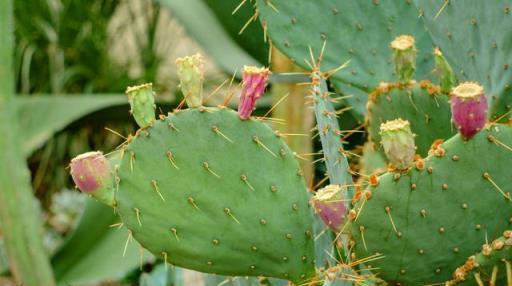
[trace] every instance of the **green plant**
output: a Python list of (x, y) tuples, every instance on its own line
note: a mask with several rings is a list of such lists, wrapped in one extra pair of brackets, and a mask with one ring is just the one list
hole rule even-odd
[[(297, 282), (304, 281), (314, 276), (314, 260), (312, 224), (304, 179), (293, 154), (279, 136), (260, 119), (249, 117), (265, 87), (268, 70), (248, 67), (244, 69), (244, 86), (238, 114), (226, 107), (205, 107), (201, 105), (184, 110), (178, 110), (157, 120), (149, 116), (151, 110), (154, 114), (154, 106), (145, 104), (153, 94), (148, 84), (127, 89), (134, 116), (141, 125), (141, 129), (125, 143), (121, 150), (123, 158), (111, 176), (110, 183), (117, 191), (108, 188), (115, 196), (115, 207), (129, 230), (129, 237), (133, 237), (154, 254), (173, 264), (202, 271), (228, 275), (260, 275), (284, 278)], [(78, 187), (94, 195), (107, 189), (98, 185), (98, 173), (91, 172), (97, 165), (95, 156), (77, 158), (81, 163), (71, 163), (71, 171)], [(202, 77), (200, 63), (194, 62), (195, 67), (182, 75), (182, 88), (189, 103), (202, 102), (201, 88), (191, 88), (186, 82), (202, 84), (192, 79)], [(101, 174), (101, 183), (105, 177)]]
[[(345, 264), (352, 265), (358, 261), (367, 261), (362, 268), (376, 268), (379, 277), (390, 283), (418, 285), (447, 281), (456, 267), (477, 251), (486, 238), (495, 239), (508, 227), (511, 209), (509, 204), (511, 187), (507, 181), (506, 166), (497, 164), (498, 160), (510, 157), (510, 127), (496, 123), (509, 117), (510, 72), (508, 60), (512, 51), (506, 39), (511, 34), (505, 27), (510, 21), (510, 2), (498, 1), (486, 6), (478, 1), (380, 1), (322, 1), (293, 3), (281, 0), (258, 0), (256, 5), (261, 21), (274, 45), (305, 68), (313, 69), (314, 75), (316, 66), (312, 51), (322, 50), (319, 57), (327, 71), (351, 59), (348, 67), (336, 73), (327, 72), (335, 89), (350, 97), (346, 99), (356, 111), (367, 116), (367, 129), (370, 141), (362, 158), (371, 165), (363, 171), (369, 176), (358, 178), (357, 191), (353, 199), (354, 207), (348, 212), (351, 222), (347, 224), (355, 252)], [(410, 124), (418, 148), (416, 160), (411, 155), (411, 133), (398, 127), (382, 123), (401, 118)], [(391, 163), (386, 170), (375, 151), (382, 143)], [(500, 282), (506, 272), (502, 271), (496, 277), (481, 275), (483, 281)], [(455, 88), (458, 79), (476, 81), (482, 84), (464, 83)], [(329, 147), (323, 144), (324, 154), (328, 163)], [(414, 35), (418, 48), (411, 45), (414, 39), (403, 34)], [(365, 110), (366, 97), (361, 91), (370, 95), (369, 102)], [(502, 204), (497, 215), (493, 206)], [(490, 123), (487, 117), (487, 100), (489, 104)], [(387, 133), (397, 127), (401, 133)], [(439, 87), (427, 80), (438, 80)], [(453, 136), (457, 128), (463, 134)], [(487, 264), (493, 270), (494, 261)], [(435, 45), (439, 47), (429, 56)], [(389, 82), (396, 77), (398, 82)]]
[(14, 38), (12, 32), (13, 24), (12, 9), (13, 1), (3, 1), (0, 5), (0, 31), (3, 36), (0, 43), (0, 118), (4, 123), (1, 128), (6, 134), (0, 142), (0, 146), (3, 151), (0, 154), (0, 220), (2, 227), (9, 230), (4, 232), (5, 245), (9, 260), (12, 273), (20, 284), (31, 285), (46, 285), (50, 286), (55, 284), (49, 262), (39, 236), (41, 229), (38, 219), (38, 209), (34, 207), (34, 203), (30, 187), (30, 178), (23, 156), (17, 130), (18, 125), (14, 97), (14, 80), (12, 55), (14, 47)]

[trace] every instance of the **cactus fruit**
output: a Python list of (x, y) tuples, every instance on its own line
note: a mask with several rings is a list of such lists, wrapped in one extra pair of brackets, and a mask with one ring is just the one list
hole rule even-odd
[(484, 93), (483, 87), (476, 83), (472, 82), (465, 82), (454, 88), (451, 94), (451, 99), (452, 121), (465, 139), (468, 139), (472, 137), (483, 128), (487, 120), (487, 112), (488, 106), (487, 99)]
[(204, 75), (204, 60), (200, 54), (196, 54), (194, 55), (176, 59), (177, 72), (180, 80), (180, 85), (183, 95), (188, 106), (192, 108), (194, 107), (198, 107), (202, 105), (202, 98)]
[(87, 152), (72, 159), (70, 166), (70, 172), (77, 187), (83, 192), (89, 194), (94, 197), (99, 201), (111, 206), (115, 206), (114, 201), (113, 178), (110, 163), (106, 157), (100, 152)]
[(416, 139), (417, 153), (422, 156), (426, 156), (433, 141), (440, 139), (445, 139), (449, 138), (455, 134), (451, 122), (450, 106), (447, 95), (440, 93), (439, 86), (433, 84), (428, 81), (422, 81), (418, 83), (412, 81), (406, 84), (398, 83), (383, 83), (374, 91), (370, 94), (367, 106), (368, 109), (366, 121), (369, 138), (376, 146), (379, 146), (381, 141), (380, 130), (380, 125), (386, 121), (401, 118), (410, 122), (410, 126), (413, 133), (417, 135)]
[(440, 49), (436, 47), (434, 50), (435, 67), (434, 72), (439, 79), (439, 83), (440, 87), (442, 93), (447, 94), (450, 92), (455, 85), (457, 81), (456, 77), (450, 65), (447, 60), (442, 53)]
[(372, 193), (370, 199), (361, 198), (352, 211), (357, 214), (352, 223), (352, 235), (356, 243), (355, 252), (360, 259), (378, 253), (384, 257), (368, 264), (379, 269), (380, 277), (386, 280), (407, 285), (421, 285), (448, 280), (455, 265), (461, 265), (468, 256), (476, 252), (487, 237), (492, 240), (497, 234), (508, 228), (512, 214), (510, 194), (512, 190), (507, 173), (509, 161), (512, 157), (509, 149), (512, 144), (512, 127), (504, 125), (495, 125), (483, 130), (467, 141), (457, 135), (435, 148), (444, 152), (435, 152), (406, 173), (388, 173), (381, 176), (368, 188)]
[(147, 83), (149, 84), (144, 84), (127, 88), (126, 92), (131, 108), (130, 112), (133, 116), (137, 124), (142, 128), (144, 128), (152, 125), (155, 120), (155, 112), (156, 106), (154, 100), (154, 96), (151, 83)]
[(393, 57), (395, 69), (395, 72), (400, 82), (405, 82), (405, 83), (410, 81), (416, 69), (416, 61), (417, 51), (415, 45), (415, 40), (413, 36), (407, 35), (402, 35), (397, 37), (392, 41), (390, 46), (393, 52)]
[(245, 120), (249, 118), (252, 112), (255, 107), (256, 101), (263, 95), (267, 82), (268, 77), (271, 72), (266, 68), (259, 68), (251, 66), (244, 66), (243, 73), (242, 91), (240, 97), (238, 112), (241, 119)]
[(319, 216), (324, 222), (332, 231), (337, 232), (341, 231), (345, 221), (345, 217), (347, 210), (345, 203), (347, 199), (347, 193), (346, 186), (334, 185), (329, 185), (317, 191), (311, 201), (312, 205)]
[(416, 147), (414, 141), (414, 135), (411, 130), (409, 122), (401, 119), (395, 119), (381, 124), (380, 128), (381, 142), (385, 153), (392, 165), (400, 170), (404, 170), (412, 166), (416, 153)]

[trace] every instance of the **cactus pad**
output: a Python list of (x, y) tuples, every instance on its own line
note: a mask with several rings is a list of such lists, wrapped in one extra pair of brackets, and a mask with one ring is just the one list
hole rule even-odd
[(512, 256), (512, 231), (508, 230), (503, 232), (503, 236), (502, 236), (489, 243), (484, 244), (481, 251), (478, 253), (469, 257), (462, 266), (459, 267), (453, 272), (452, 279), (446, 282), (445, 286), (464, 285), (483, 285), (484, 282), (489, 282), (489, 285), (505, 285), (505, 276), (508, 282), (512, 281), (512, 266), (511, 262)]
[(315, 53), (319, 52), (325, 39), (326, 45), (323, 61), (323, 66), (325, 70), (336, 68), (350, 59), (351, 61), (348, 67), (336, 73), (331, 80), (336, 87), (347, 94), (355, 94), (347, 100), (358, 113), (365, 113), (366, 93), (375, 88), (380, 81), (389, 81), (395, 78), (391, 61), (393, 53), (388, 44), (396, 37), (403, 34), (412, 35), (416, 40), (416, 45), (418, 50), (417, 75), (421, 78), (430, 72), (433, 67), (431, 53), (433, 45), (415, 6), (409, 1), (387, 1), (365, 0), (360, 1), (342, 0), (291, 1), (286, 0), (256, 0), (262, 24), (268, 29), (268, 34), (272, 41), (273, 45), (305, 68), (309, 68), (304, 60), (310, 61), (309, 45)]
[(422, 156), (426, 156), (431, 145), (437, 139), (445, 139), (450, 137), (456, 133), (456, 129), (452, 127), (451, 120), (450, 104), (448, 102), (448, 96), (440, 93), (438, 86), (434, 85), (427, 81), (423, 81), (419, 83), (412, 82), (407, 84), (393, 83), (382, 83), (370, 96), (367, 107), (368, 108), (367, 121), (368, 129), (370, 140), (374, 142), (376, 146), (380, 146), (381, 138), (379, 133), (380, 125), (388, 120), (401, 118), (410, 122), (412, 131), (416, 135), (415, 140), (417, 147), (417, 153)]
[(473, 0), (451, 1), (423, 0), (414, 0), (416, 4), (422, 13), (422, 17), (434, 41), (440, 48), (452, 66), (454, 71), (461, 80), (476, 80), (484, 85), (491, 107), (491, 114), (500, 115), (509, 110), (512, 103), (512, 88), (510, 81), (512, 74), (512, 51), (511, 47), (512, 29), (512, 3), (507, 0), (485, 1)]
[(283, 141), (265, 124), (256, 119), (241, 120), (236, 112), (226, 108), (199, 108), (180, 111), (156, 121), (153, 126), (140, 130), (124, 149), (124, 157), (118, 169), (118, 189), (116, 196), (118, 212), (135, 239), (151, 252), (173, 264), (199, 271), (226, 275), (249, 276), (261, 275), (288, 279), (297, 283), (312, 277), (314, 273), (314, 249), (312, 233), (312, 222), (304, 180), (293, 154)]
[(512, 211), (510, 197), (512, 190), (509, 173), (509, 164), (512, 157), (512, 128), (504, 125), (495, 125), (480, 132), (469, 141), (464, 141), (459, 134), (443, 144), (435, 146), (431, 156), (416, 163), (416, 167), (404, 173), (388, 173), (371, 182), (371, 196), (367, 201), (364, 195), (351, 213), (353, 238), (356, 242), (355, 251), (360, 259), (377, 253), (383, 255), (381, 259), (369, 263), (373, 267), (377, 267), (381, 278), (404, 285), (424, 285), (448, 280), (455, 269), (454, 265), (462, 265), (467, 257), (479, 251), (486, 238), (490, 241), (500, 236), (510, 225), (512, 218)]

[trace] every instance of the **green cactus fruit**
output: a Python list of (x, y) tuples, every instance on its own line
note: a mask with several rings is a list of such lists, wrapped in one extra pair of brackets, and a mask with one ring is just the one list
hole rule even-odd
[(512, 3), (507, 0), (487, 1), (473, 0), (451, 1), (425, 0), (413, 0), (421, 13), (421, 17), (424, 21), (428, 30), (437, 46), (441, 49), (452, 66), (454, 71), (460, 80), (476, 80), (482, 84), (487, 93), (490, 106), (490, 117), (502, 115), (509, 111), (512, 104), (512, 86), (509, 81), (512, 76), (512, 50), (510, 46), (512, 34)]
[(392, 51), (388, 44), (396, 37), (403, 34), (415, 36), (418, 51), (416, 75), (420, 78), (431, 73), (433, 60), (431, 53), (434, 46), (429, 35), (425, 30), (423, 22), (416, 7), (410, 1), (340, 0), (291, 1), (287, 0), (256, 0), (260, 20), (273, 45), (304, 68), (310, 68), (305, 60), (311, 62), (309, 47), (316, 53), (320, 51), (325, 40), (326, 43), (322, 63), (325, 70), (335, 69), (350, 59), (349, 65), (332, 76), (330, 80), (337, 90), (350, 96), (345, 100), (353, 107), (355, 112), (363, 115), (366, 111), (365, 106), (367, 93), (376, 88), (381, 81), (390, 81), (395, 79), (391, 65)]
[(380, 128), (381, 142), (386, 155), (392, 165), (400, 170), (404, 170), (412, 166), (416, 153), (416, 148), (414, 140), (414, 135), (410, 128), (410, 124), (408, 121), (400, 119), (391, 120), (381, 124)]
[(436, 47), (434, 50), (435, 67), (434, 72), (439, 79), (439, 83), (441, 90), (441, 92), (448, 95), (451, 90), (457, 83), (457, 79), (454, 73), (452, 68), (442, 53), (440, 49)]
[(283, 278), (298, 283), (306, 281), (314, 276), (314, 238), (312, 234), (312, 220), (305, 183), (294, 155), (281, 138), (261, 121), (253, 119), (241, 120), (236, 112), (227, 108), (198, 107), (179, 111), (157, 121), (152, 127), (140, 130), (123, 149), (124, 155), (118, 169), (118, 189), (116, 193), (117, 211), (135, 239), (152, 253), (175, 265), (204, 272), (238, 276), (260, 276)]
[(198, 107), (202, 105), (202, 98), (204, 75), (204, 62), (202, 57), (199, 53), (194, 55), (176, 59), (177, 71), (180, 81), (180, 86), (184, 97), (186, 102), (189, 107)]
[(380, 146), (381, 138), (380, 133), (380, 125), (386, 121), (401, 118), (410, 122), (412, 132), (417, 135), (415, 139), (417, 147), (417, 153), (424, 157), (428, 154), (430, 147), (435, 140), (449, 138), (456, 133), (456, 129), (452, 127), (451, 118), (450, 106), (447, 95), (440, 92), (439, 86), (434, 85), (428, 81), (422, 81), (418, 83), (412, 81), (406, 84), (396, 83), (381, 83), (379, 87), (369, 95), (369, 100), (367, 105), (368, 111), (367, 120), (367, 128), (370, 140), (377, 146)]
[(454, 265), (461, 265), (467, 257), (477, 252), (486, 239), (493, 240), (509, 227), (512, 219), (512, 205), (510, 195), (512, 191), (509, 173), (509, 163), (512, 157), (509, 146), (512, 146), (512, 127), (501, 125), (493, 125), (478, 133), (470, 140), (466, 141), (459, 134), (442, 144), (435, 144), (430, 156), (417, 162), (408, 172), (386, 174), (369, 181), (371, 185), (368, 189), (372, 195), (361, 197), (349, 214), (357, 260), (376, 255), (381, 259), (368, 262), (368, 267), (377, 268), (380, 277), (387, 281), (404, 285), (422, 285), (436, 283), (448, 280), (454, 270)]
[(490, 285), (509, 285), (512, 281), (512, 230), (506, 230), (502, 236), (489, 243), (483, 244), (480, 252), (469, 257), (462, 266), (458, 267), (453, 273), (451, 279), (445, 283), (446, 286), (465, 285), (484, 285), (488, 283)]
[(70, 172), (76, 185), (81, 191), (94, 197), (99, 201), (110, 206), (115, 206), (114, 198), (113, 179), (112, 171), (109, 160), (100, 152), (87, 152), (72, 159), (70, 165)]
[(393, 58), (395, 69), (395, 73), (400, 81), (404, 83), (409, 82), (412, 78), (416, 69), (416, 61), (417, 51), (415, 45), (415, 40), (413, 36), (407, 35), (400, 35), (393, 40), (390, 45), (393, 53)]
[(149, 84), (144, 84), (127, 88), (126, 93), (128, 97), (129, 103), (131, 108), (130, 112), (133, 116), (137, 124), (142, 128), (149, 127), (154, 123), (155, 119), (155, 112), (156, 106), (154, 100), (154, 94), (152, 88), (152, 83), (147, 83)]

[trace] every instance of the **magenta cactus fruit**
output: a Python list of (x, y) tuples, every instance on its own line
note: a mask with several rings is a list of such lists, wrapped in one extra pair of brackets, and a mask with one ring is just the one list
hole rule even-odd
[(238, 112), (241, 119), (245, 120), (249, 118), (255, 106), (256, 102), (261, 96), (264, 92), (269, 74), (271, 73), (268, 68), (259, 68), (252, 66), (244, 66), (243, 73), (243, 83), (242, 90), (240, 98)]
[(344, 197), (343, 192), (347, 190), (338, 185), (329, 185), (317, 191), (317, 192), (312, 199), (312, 204), (316, 212), (319, 216), (330, 229), (336, 232), (341, 231), (345, 220), (347, 210), (345, 206)]
[(413, 164), (416, 153), (416, 148), (414, 140), (414, 135), (411, 130), (410, 123), (406, 120), (404, 120), (400, 119), (391, 120), (381, 124), (380, 129), (381, 141), (384, 151), (390, 162), (393, 166), (400, 170), (408, 169)]
[(79, 155), (71, 160), (70, 167), (70, 172), (77, 187), (83, 192), (91, 195), (100, 201), (110, 205), (114, 205), (113, 179), (109, 161), (101, 152), (97, 151), (95, 152), (89, 152)]
[(473, 82), (465, 82), (460, 84), (451, 91), (451, 99), (452, 120), (463, 137), (467, 140), (471, 138), (484, 127), (487, 121), (487, 114), (488, 106), (487, 99), (485, 95), (483, 87), (477, 83)]

